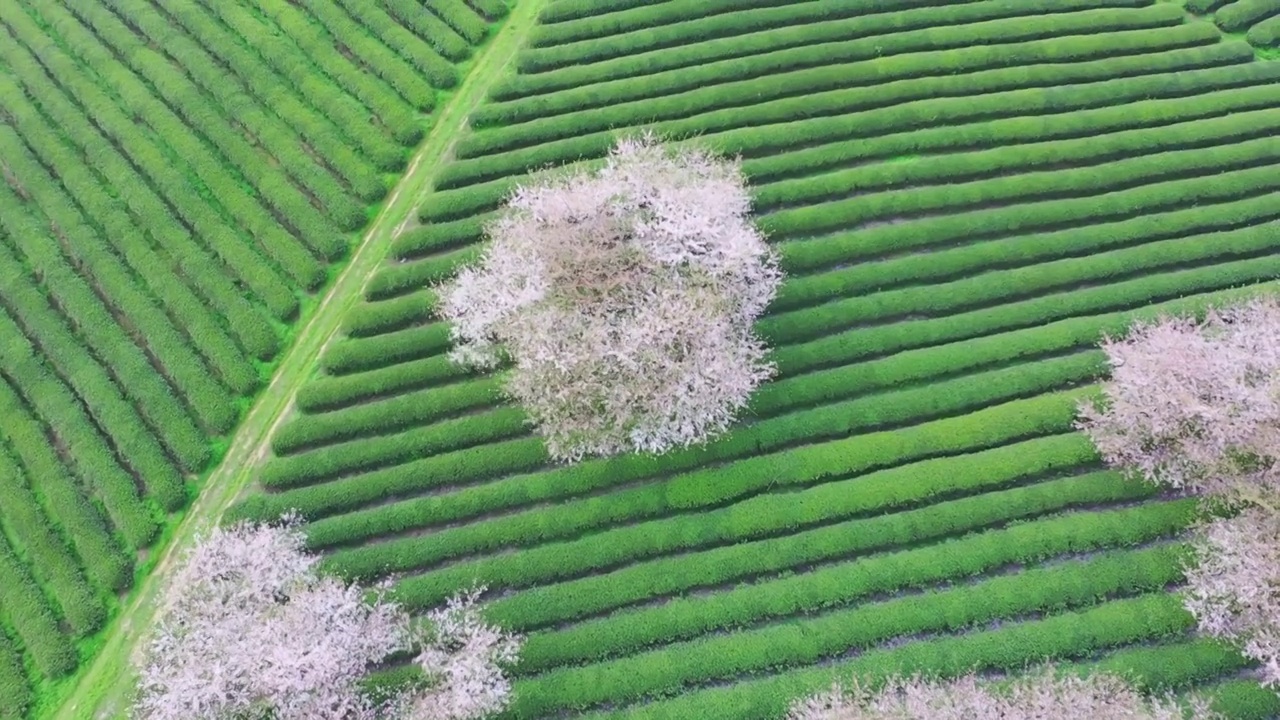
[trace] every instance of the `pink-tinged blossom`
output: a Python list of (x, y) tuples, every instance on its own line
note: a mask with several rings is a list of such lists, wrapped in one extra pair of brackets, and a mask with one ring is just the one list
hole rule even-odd
[[(893, 678), (875, 688), (855, 681), (845, 688), (837, 684), (833, 689), (798, 701), (790, 708), (787, 720), (1076, 720), (1080, 718), (1124, 718), (1128, 720), (1186, 720), (1183, 708), (1171, 698), (1154, 698), (1145, 696), (1116, 675), (1097, 673), (1082, 677), (1069, 674), (1058, 675), (1048, 666), (1013, 680), (1007, 687), (998, 688), (983, 682), (973, 674), (946, 681), (919, 678)], [(1190, 720), (1225, 720), (1210, 709), (1203, 699), (1193, 698), (1189, 704)]]
[(295, 517), (277, 525), (240, 524), (211, 532), (191, 549), (169, 583), (159, 621), (145, 647), (133, 713), (138, 720), (236, 720), (259, 717), (286, 720), (469, 720), (503, 708), (511, 688), (497, 664), (513, 662), (520, 642), (483, 623), (476, 605), (479, 590), (457, 597), (427, 618), (429, 637), (419, 661), (428, 676), (427, 685), (379, 702), (365, 695), (361, 682), (372, 667), (394, 653), (416, 648), (424, 632), (397, 604), (385, 600), (385, 584), (370, 591), (317, 573), (318, 558), (305, 552), (305, 539)]
[(619, 141), (601, 170), (563, 170), (542, 176), (517, 189), (488, 232), (492, 241), (477, 266), (465, 268), (440, 290), (439, 315), (453, 323), (454, 361), (486, 367), (512, 360), (506, 390), (545, 437), (550, 455), (563, 461), (630, 451), (658, 452), (703, 441), (729, 427), (756, 387), (773, 373), (764, 343), (754, 335), (753, 324), (774, 296), (782, 276), (777, 259), (749, 218), (750, 200), (739, 165), (696, 149), (668, 150), (648, 135)]

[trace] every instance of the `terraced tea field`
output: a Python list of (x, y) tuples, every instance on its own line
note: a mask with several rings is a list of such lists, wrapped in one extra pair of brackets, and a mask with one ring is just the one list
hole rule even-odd
[[(74, 669), (134, 575), (134, 551), (152, 544), (230, 443), (205, 495), (250, 472), (257, 482), (229, 516), (269, 519), (293, 507), (310, 519), (309, 539), (330, 570), (362, 580), (397, 574), (397, 599), (425, 610), (472, 581), (488, 585), (492, 619), (529, 635), (507, 717), (774, 718), (796, 697), (851, 672), (1014, 670), (1044, 656), (1135, 672), (1148, 687), (1212, 691), (1232, 719), (1280, 715), (1280, 699), (1251, 681), (1244, 660), (1227, 646), (1195, 636), (1175, 592), (1192, 505), (1106, 471), (1070, 421), (1105, 365), (1095, 341), (1136, 318), (1276, 289), (1280, 263), (1280, 65), (1270, 60), (1280, 3), (1131, 0), (587, 0), (519, 0), (513, 12), (539, 23), (493, 40), (468, 59), (507, 9), (497, 0), (98, 0), (70, 3), (0, 2), (1, 318), (0, 411), (0, 698), (16, 697)], [(780, 371), (732, 434), (701, 449), (555, 466), (498, 391), (500, 381), (447, 363), (448, 329), (433, 318), (431, 285), (477, 254), (483, 224), (527, 169), (602, 157), (619, 133), (646, 127), (743, 156), (761, 220), (791, 276), (762, 326)], [(416, 146), (442, 116), (467, 112), (467, 91), (488, 91), (465, 132), (432, 134), (418, 158), (449, 157), (405, 175), (431, 179), (410, 228), (384, 210), (365, 237), (397, 230), (384, 263), (370, 243), (335, 286), (362, 289), (358, 304), (316, 302)], [(273, 372), (279, 385), (260, 397), (234, 442), (228, 435)], [(115, 629), (106, 658), (127, 659), (129, 630)], [(314, 351), (320, 360), (294, 397), (291, 384)], [(508, 67), (493, 52), (524, 42)]]

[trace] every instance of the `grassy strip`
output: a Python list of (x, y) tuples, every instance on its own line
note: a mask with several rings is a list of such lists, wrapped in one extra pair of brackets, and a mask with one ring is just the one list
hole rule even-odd
[(974, 669), (1014, 671), (1046, 658), (1074, 658), (1121, 646), (1182, 636), (1192, 625), (1192, 617), (1181, 608), (1178, 598), (1162, 593), (1153, 593), (1135, 598), (1108, 602), (1080, 610), (1058, 613), (1042, 619), (1006, 624), (999, 628), (907, 644), (898, 648), (871, 650), (845, 662), (742, 681), (731, 685), (697, 690), (669, 700), (587, 715), (594, 720), (609, 718), (704, 718), (708, 720), (744, 720), (781, 715), (792, 700), (828, 687), (833, 679), (855, 675), (872, 679), (898, 673), (931, 672), (948, 678)]
[[(1110, 32), (1112, 25), (1130, 29), (1131, 11), (1099, 11), (1119, 14), (1114, 20), (1094, 18), (1100, 25), (1097, 35), (1071, 35), (1019, 43), (982, 45), (933, 53), (914, 53), (861, 62), (837, 64), (700, 87), (683, 92), (662, 95), (658, 87), (644, 93), (648, 99), (611, 103), (607, 107), (567, 113), (474, 133), (458, 144), (458, 158), (476, 158), (613, 128), (665, 121), (683, 120), (750, 106), (753, 112), (702, 129), (709, 131), (885, 107), (926, 98), (970, 96), (1010, 90), (1139, 75), (1179, 69), (1195, 69), (1214, 64), (1219, 52), (1208, 47), (1187, 47), (1187, 31), (1153, 32), (1150, 28), (1181, 22), (1183, 12), (1175, 6), (1155, 4), (1145, 30)], [(1197, 42), (1204, 43), (1203, 31), (1196, 31)]]
[[(1003, 77), (1015, 87), (981, 93), (974, 87), (962, 98), (945, 93), (885, 107), (886, 96), (860, 88), (755, 105), (749, 114), (733, 108), (675, 120), (651, 123), (652, 129), (673, 138), (735, 130), (731, 137), (707, 138), (722, 150), (758, 157), (770, 148), (800, 147), (825, 140), (867, 138), (886, 133), (957, 124), (972, 120), (1008, 118), (1011, 106), (1024, 116), (1116, 105), (1131, 101), (1164, 97), (1184, 97), (1207, 91), (1256, 85), (1280, 78), (1280, 69), (1269, 63), (1248, 63), (1254, 51), (1243, 41), (1157, 55), (1129, 58), (1126, 62), (1173, 63), (1162, 70), (1148, 65), (1146, 74), (1129, 77), (1116, 71), (1116, 59), (1074, 64), (1066, 75), (1061, 67), (1044, 80), (1047, 87), (1019, 85), (1016, 76), (1048, 72), (1049, 65), (1001, 70), (977, 76), (978, 80)], [(441, 172), (436, 184), (437, 189), (454, 188), (515, 174), (549, 164), (604, 157), (619, 131), (615, 130), (578, 134), (534, 147), (481, 158), (455, 162)], [(925, 85), (912, 80), (903, 86), (914, 93)], [(858, 105), (858, 97), (872, 106)]]
[(53, 519), (47, 517), (30, 485), (26, 482), (21, 469), (5, 447), (0, 446), (0, 493), (5, 498), (0, 510), (0, 519), (17, 551), (24, 555), (32, 572), (56, 603), (71, 632), (80, 638), (100, 628), (106, 617), (106, 609), (101, 597), (95, 594), (74, 557), (58, 534)]
[(1271, 253), (1277, 245), (1276, 234), (1280, 223), (1272, 222), (1240, 229), (1175, 238), (1078, 257), (1073, 257), (1003, 270), (995, 270), (949, 282), (910, 286), (862, 296), (848, 297), (812, 307), (770, 316), (758, 322), (758, 331), (776, 346), (807, 340), (861, 324), (885, 322), (898, 317), (935, 317), (971, 308), (1085, 286), (1095, 286), (1178, 267), (1189, 267), (1208, 262), (1219, 262)]
[(870, 556), (719, 592), (674, 598), (667, 602), (586, 621), (561, 630), (538, 632), (527, 638), (517, 673), (535, 673), (559, 666), (597, 661), (659, 645), (720, 631), (735, 630), (759, 622), (847, 606), (878, 594), (920, 588), (994, 572), (1008, 565), (1032, 565), (1060, 555), (1137, 545), (1177, 532), (1191, 520), (1195, 502), (1182, 500), (1100, 512), (1079, 512), (1022, 522), (922, 547)]
[[(913, 77), (929, 73), (913, 66), (932, 64), (936, 71), (940, 60), (951, 63), (951, 71), (962, 71), (969, 55), (975, 60), (984, 54), (973, 52), (974, 37), (997, 38), (1000, 57), (1012, 65), (1026, 61), (1018, 56), (1023, 47), (1014, 43), (1071, 35), (1091, 29), (1110, 33), (1118, 54), (1124, 53), (1131, 40), (1123, 30), (1143, 27), (1148, 36), (1140, 47), (1165, 49), (1218, 41), (1218, 31), (1202, 25), (1186, 25), (1156, 34), (1150, 33), (1152, 11), (1160, 18), (1168, 17), (1165, 12), (1149, 9), (1142, 11), (1105, 9), (1064, 15), (1040, 15), (965, 25), (952, 25), (835, 43), (823, 43), (677, 69), (644, 76), (594, 84), (518, 100), (488, 104), (470, 119), (473, 127), (515, 124), (556, 115), (637, 100), (656, 98), (722, 83), (736, 82), (814, 67), (846, 64), (848, 74), (859, 79), (879, 76), (876, 83), (897, 75)], [(888, 62), (887, 57), (909, 54), (911, 62)], [(773, 96), (786, 92), (780, 88)]]
[(1180, 578), (1185, 553), (1178, 547), (1159, 547), (1151, 549), (1103, 554), (1092, 560), (1031, 569), (1011, 576), (1000, 576), (969, 585), (844, 609), (757, 628), (681, 642), (633, 656), (580, 667), (559, 669), (516, 683), (511, 717), (541, 717), (559, 710), (585, 708), (608, 702), (618, 704), (657, 694), (675, 694), (685, 687), (759, 671), (807, 664), (853, 650), (862, 650), (896, 637), (937, 632), (956, 632), (997, 620), (1032, 613), (1046, 613), (1092, 605), (1101, 599), (1156, 591)]

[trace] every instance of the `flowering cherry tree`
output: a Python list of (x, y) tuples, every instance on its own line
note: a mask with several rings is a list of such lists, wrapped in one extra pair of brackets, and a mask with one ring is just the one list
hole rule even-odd
[[(317, 573), (318, 558), (305, 552), (305, 540), (295, 517), (276, 525), (241, 524), (212, 532), (188, 552), (164, 596), (160, 619), (143, 652), (133, 716), (140, 720), (227, 720), (249, 718), (291, 720), (469, 720), (503, 708), (511, 688), (500, 667), (515, 661), (520, 641), (484, 623), (476, 606), (479, 590), (459, 595), (428, 616), (425, 629), (412, 621), (400, 607), (386, 599), (385, 585), (369, 591)], [(370, 668), (393, 654), (411, 649), (423, 644), (416, 661), (426, 674), (427, 685), (375, 700), (363, 691), (362, 682)]]
[[(1104, 673), (1097, 673), (1082, 677), (1056, 674), (1051, 667), (1044, 667), (1012, 681), (1007, 687), (997, 688), (983, 683), (973, 674), (947, 681), (893, 678), (875, 689), (856, 682), (847, 688), (837, 685), (831, 690), (796, 702), (790, 709), (787, 720), (1075, 720), (1079, 718), (1126, 718), (1130, 720), (1185, 720), (1183, 708), (1173, 699), (1146, 697), (1119, 677)], [(1189, 702), (1192, 720), (1226, 720), (1212, 711), (1204, 699), (1194, 698)]]
[(765, 345), (753, 333), (753, 323), (773, 298), (782, 277), (775, 255), (749, 220), (750, 200), (739, 164), (696, 149), (669, 150), (649, 134), (619, 141), (600, 170), (550, 172), (517, 189), (487, 231), (492, 241), (477, 266), (466, 268), (440, 289), (439, 314), (453, 323), (454, 361), (489, 368), (508, 358), (513, 364), (505, 387), (546, 439), (550, 455), (564, 460), (629, 451), (659, 452), (705, 440), (728, 427), (755, 388), (773, 373)]
[(1206, 319), (1168, 318), (1135, 326), (1125, 339), (1107, 339), (1103, 345), (1114, 371), (1111, 380), (1103, 385), (1105, 402), (1083, 404), (1079, 424), (1107, 461), (1146, 479), (1180, 491), (1201, 494), (1238, 514), (1200, 523), (1195, 530), (1195, 563), (1187, 569), (1184, 602), (1202, 632), (1236, 642), (1245, 655), (1261, 664), (1263, 683), (1280, 688), (1280, 463), (1280, 304), (1273, 298), (1264, 298), (1207, 314)]

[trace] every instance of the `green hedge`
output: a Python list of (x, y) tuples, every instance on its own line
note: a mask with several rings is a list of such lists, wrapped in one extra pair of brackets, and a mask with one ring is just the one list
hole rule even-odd
[(0, 628), (0, 697), (4, 697), (6, 701), (0, 708), (0, 720), (24, 720), (28, 717), (27, 712), (34, 698), (32, 688), (25, 674), (22, 659), (17, 647), (5, 634), (3, 628)]
[(421, 259), (384, 265), (371, 282), (367, 294), (371, 299), (379, 299), (396, 295), (400, 293), (429, 287), (452, 277), (460, 266), (473, 264), (479, 260), (485, 249), (482, 245), (477, 244), (455, 250), (442, 252)]
[(1280, 0), (1236, 0), (1216, 11), (1214, 15), (1214, 22), (1222, 31), (1230, 33), (1245, 31), (1258, 22), (1276, 15), (1280, 13)]
[[(764, 216), (759, 224), (762, 230), (775, 239), (809, 235), (854, 227), (886, 218), (924, 216), (993, 206), (997, 209), (984, 214), (1008, 217), (1018, 212), (1023, 216), (1018, 227), (1063, 224), (1060, 212), (1074, 210), (1072, 221), (1080, 217), (1079, 205), (1090, 201), (1117, 215), (1125, 199), (1150, 195), (1159, 183), (1217, 177), (1231, 170), (1254, 168), (1280, 156), (1280, 142), (1273, 136), (1208, 147), (1155, 153), (1077, 169), (1023, 173), (967, 183), (888, 191), (801, 208), (784, 210)], [(1042, 217), (1027, 210), (1025, 203), (1047, 202), (1060, 198), (1064, 199)], [(1083, 196), (1091, 192), (1112, 196), (1132, 188), (1130, 197), (1099, 203), (1096, 195)], [(1210, 196), (1222, 196), (1211, 189)]]
[[(1052, 38), (1055, 43), (1070, 42), (1061, 37), (1089, 31), (1105, 34), (1118, 55), (1137, 50), (1165, 49), (1217, 42), (1220, 34), (1205, 25), (1184, 25), (1156, 33), (1150, 30), (1182, 19), (1162, 4), (1141, 11), (1106, 9), (1063, 15), (1042, 15), (971, 25), (934, 27), (906, 33), (799, 47), (596, 84), (506, 102), (492, 103), (477, 109), (470, 117), (472, 128), (515, 124), (570, 112), (576, 112), (644, 99), (661, 98), (723, 83), (734, 83), (792, 73), (810, 68), (839, 65), (850, 83), (868, 80), (875, 84), (896, 77), (920, 77), (922, 66), (937, 69), (941, 63), (950, 72), (965, 72), (974, 62), (978, 68), (991, 66), (993, 62), (1014, 65), (1028, 62), (1027, 50), (1032, 50), (1031, 60), (1044, 57), (1039, 44), (1024, 42)], [(791, 94), (784, 77), (777, 78), (781, 86), (761, 96), (761, 100)], [(975, 37), (999, 39), (1001, 44), (986, 48), (974, 47)], [(1141, 38), (1118, 30), (1146, 30)]]
[(1225, 5), (1235, 0), (1184, 0), (1184, 4), (1188, 11), (1200, 14), (1206, 14), (1215, 11)]
[(1250, 28), (1246, 35), (1247, 42), (1256, 47), (1267, 49), (1277, 47), (1280, 43), (1280, 17), (1274, 17), (1262, 21)]
[(505, 0), (466, 0), (467, 4), (471, 6), (480, 16), (487, 20), (492, 21), (499, 19), (506, 16), (510, 9)]
[(388, 13), (393, 16), (398, 24), (410, 30), (433, 48), (435, 52), (450, 62), (460, 62), (468, 58), (471, 53), (470, 41), (434, 13), (424, 11), (423, 4), (417, 0), (388, 0), (384, 4)]
[(343, 332), (350, 337), (370, 337), (405, 328), (431, 318), (436, 304), (436, 295), (429, 290), (383, 302), (367, 302), (357, 305), (347, 312), (343, 319)]
[[(823, 95), (824, 103), (814, 96), (759, 104), (746, 116), (738, 109), (727, 109), (681, 120), (653, 123), (653, 129), (670, 137), (734, 131), (706, 138), (715, 148), (754, 157), (767, 151), (815, 144), (824, 140), (866, 138), (880, 134), (959, 124), (970, 120), (997, 121), (1016, 107), (1020, 116), (1038, 115), (1109, 106), (1163, 97), (1185, 97), (1202, 92), (1252, 86), (1280, 79), (1280, 66), (1268, 63), (1248, 63), (1254, 52), (1245, 42), (1230, 42), (1207, 47), (1125, 59), (1126, 63), (1164, 62), (1168, 72), (1119, 78), (1111, 60), (1071, 65), (1071, 74), (1045, 79), (1049, 87), (1027, 87), (964, 97), (941, 96), (852, 114), (857, 105), (847, 105), (840, 100), (877, 102), (873, 92), (859, 89)], [(438, 189), (450, 189), (519, 173), (542, 166), (604, 156), (613, 143), (616, 130), (578, 135), (526, 149), (452, 163), (441, 171), (435, 183)], [(1031, 66), (978, 75), (979, 79), (1024, 73), (1041, 75), (1048, 66)], [(1088, 83), (1083, 87), (1055, 87), (1064, 83)], [(471, 137), (478, 138), (491, 134), (483, 131)], [(744, 119), (753, 125), (743, 128)], [(912, 81), (907, 89), (920, 84)], [(1202, 67), (1224, 64), (1228, 67)]]
[(1219, 684), (1213, 688), (1214, 709), (1233, 720), (1273, 720), (1280, 715), (1280, 696), (1275, 691), (1262, 687), (1258, 682), (1249, 680), (1231, 680)]
[(342, 375), (384, 368), (399, 363), (445, 353), (451, 343), (449, 326), (440, 320), (416, 326), (371, 337), (344, 338), (329, 348), (321, 359), (321, 368), (330, 375)]
[(855, 326), (887, 322), (900, 317), (937, 317), (969, 308), (993, 306), (1002, 302), (1086, 286), (1096, 286), (1175, 267), (1189, 267), (1203, 263), (1273, 254), (1277, 245), (1277, 225), (1268, 223), (1237, 230), (1193, 235), (1077, 257), (1064, 258), (1005, 270), (995, 270), (953, 281), (910, 286), (864, 296), (849, 297), (813, 307), (767, 317), (757, 324), (761, 335), (772, 344), (785, 344), (810, 339)]
[(0, 534), (0, 624), (13, 627), (37, 670), (47, 678), (61, 677), (75, 670), (78, 660), (74, 644), (58, 629), (58, 620), (47, 604), (36, 582), (14, 554), (7, 540)]
[[(667, 482), (644, 486), (439, 531), (433, 544), (422, 538), (403, 538), (339, 551), (326, 558), (326, 567), (347, 577), (372, 578), (381, 573), (423, 569), (449, 559), (509, 548), (521, 549), (518, 555), (482, 558), (436, 571), (449, 578), (472, 573), (504, 581), (504, 587), (523, 587), (550, 578), (572, 578), (654, 558), (702, 550), (716, 558), (718, 547), (753, 541), (763, 542), (760, 548), (772, 547), (768, 538), (892, 510), (900, 511), (965, 492), (987, 492), (1037, 475), (1064, 472), (1093, 459), (1088, 447), (1063, 437), (1030, 441), (951, 460), (926, 460), (781, 495), (763, 495), (729, 507), (705, 510), (699, 514), (664, 517), (671, 509), (663, 497)], [(645, 582), (653, 582), (654, 573), (636, 569), (623, 574), (633, 579), (598, 593), (585, 594), (568, 604), (541, 605), (525, 603), (526, 615), (516, 611), (503, 617), (525, 629), (549, 620), (542, 612), (554, 612), (559, 620), (568, 620), (644, 598)], [(660, 585), (669, 593), (673, 583), (697, 582), (701, 557), (689, 555), (682, 560), (654, 560), (648, 567), (666, 574)], [(414, 595), (441, 582), (411, 580), (401, 591)], [(958, 477), (952, 484), (933, 473), (953, 469)], [(828, 537), (831, 531), (815, 529), (809, 538)], [(987, 460), (995, 464), (988, 470), (974, 465)], [(520, 599), (506, 604), (521, 607)]]
[(7, 382), (0, 382), (0, 426), (16, 457), (23, 465), (34, 492), (44, 499), (49, 512), (79, 558), (86, 575), (100, 591), (119, 592), (126, 588), (132, 580), (133, 557), (118, 546), (110, 531), (99, 507), (88, 498), (89, 486), (64, 466), (49, 441), (44, 427), (28, 414), (21, 398)]
[[(10, 343), (25, 343), (24, 328), (31, 340), (38, 344), (39, 350), (27, 349), (33, 355), (40, 353), (51, 370), (60, 375), (80, 400), (88, 414), (109, 439), (117, 455), (132, 468), (134, 475), (143, 481), (149, 495), (168, 511), (179, 510), (187, 501), (182, 470), (166, 452), (153, 429), (149, 427), (108, 372), (96, 362), (89, 349), (80, 343), (34, 285), (30, 284), (23, 268), (6, 248), (0, 247), (0, 287), (6, 288), (5, 308), (0, 308), (0, 336)], [(191, 422), (186, 413), (181, 413), (173, 417), (174, 422)]]
[(547, 5), (539, 13), (538, 18), (539, 24), (546, 25), (644, 6), (650, 0), (557, 0)]
[[(1092, 560), (1031, 569), (1013, 575), (999, 576), (970, 585), (862, 605), (738, 632), (699, 638), (628, 657), (577, 668), (559, 669), (515, 683), (512, 717), (541, 717), (558, 711), (634, 701), (651, 694), (675, 694), (687, 686), (820, 661), (853, 650), (867, 650), (892, 639), (926, 633), (957, 632), (1007, 618), (1091, 606), (1103, 599), (1151, 593), (1181, 578), (1181, 548), (1159, 547), (1151, 549), (1103, 554)], [(1147, 595), (1129, 602), (1154, 602), (1163, 595)], [(1185, 627), (1185, 623), (1168, 622), (1169, 632)]]
[(663, 3), (595, 14), (575, 20), (536, 26), (528, 41), (528, 46), (536, 48), (610, 37), (648, 28), (699, 19), (710, 16), (747, 10), (759, 7), (772, 7), (791, 4), (794, 0), (673, 0)]
[[(89, 81), (79, 74), (83, 71), (53, 46), (46, 46), (42, 61), (53, 65), (60, 80), (67, 75), (75, 77), (81, 95), (91, 94), (103, 104), (109, 102), (102, 89), (104, 82), (118, 88), (125, 112), (143, 120), (171, 147), (178, 167), (200, 179), (241, 227), (247, 228), (278, 267), (307, 289), (318, 287), (324, 280), (323, 268), (300, 241), (290, 236), (273, 216), (228, 168), (227, 163), (199, 141), (192, 131), (135, 73), (125, 66), (91, 34), (72, 21), (66, 9), (58, 5), (45, 5), (38, 9), (52, 25), (76, 27), (81, 36), (69, 46), (80, 60), (103, 75), (104, 79)], [(280, 212), (287, 216), (291, 202), (306, 202), (292, 187), (283, 188), (284, 179), (267, 168), (255, 155), (254, 163), (258, 172), (247, 175), (251, 181), (260, 173), (271, 186), (259, 188), (268, 204), (280, 203)], [(192, 115), (196, 131), (209, 133), (253, 155), (241, 136), (231, 136), (229, 127), (221, 122), (197, 122), (203, 119), (215, 119), (210, 115)], [(139, 41), (112, 16), (104, 20), (111, 25), (101, 33), (103, 37), (123, 38), (129, 46)], [(160, 84), (166, 96), (186, 91), (188, 95), (195, 93), (195, 88), (181, 81), (165, 62), (170, 81)], [(322, 225), (312, 229), (325, 237), (339, 238), (308, 203), (305, 212)], [(153, 70), (163, 61), (154, 52), (144, 48), (136, 55), (150, 59)], [(18, 37), (40, 37), (42, 31), (33, 24), (18, 31)], [(75, 9), (101, 17), (106, 8), (76, 5)], [(207, 113), (216, 113), (205, 103), (199, 103)], [(14, 21), (25, 25), (23, 17)]]
[(356, 403), (441, 384), (460, 379), (472, 374), (472, 370), (452, 362), (445, 355), (436, 355), (424, 359), (405, 362), (376, 370), (339, 376), (320, 376), (309, 381), (299, 390), (296, 400), (299, 409), (306, 413), (312, 413), (337, 409)]
[(6, 342), (0, 345), (0, 366), (8, 378), (20, 388), (36, 414), (50, 422), (56, 422), (57, 437), (64, 446), (75, 450), (70, 459), (80, 477), (86, 479), (97, 492), (114, 524), (132, 549), (144, 548), (155, 536), (159, 529), (159, 523), (153, 512), (139, 496), (137, 479), (119, 465), (109, 446), (75, 396), (48, 367), (20, 331), (5, 327)]
[(316, 449), (273, 458), (264, 468), (259, 480), (265, 488), (276, 489), (310, 484), (325, 479), (356, 472), (367, 471), (429, 457), (440, 453), (507, 439), (523, 433), (525, 426), (523, 413), (515, 408), (502, 408), (440, 421), (391, 435), (383, 435), (323, 446)]
[[(872, 650), (843, 662), (757, 678), (745, 678), (731, 685), (694, 690), (674, 699), (586, 715), (594, 720), (606, 718), (704, 718), (708, 720), (742, 720), (782, 714), (794, 699), (829, 687), (833, 679), (857, 676), (870, 679), (925, 671), (946, 677), (959, 675), (975, 669), (1013, 671), (1048, 658), (1086, 657), (1100, 651), (1129, 644), (1151, 642), (1182, 636), (1194, 622), (1175, 597), (1162, 593), (1104, 603), (1083, 610), (1063, 612), (1041, 619), (1004, 624), (998, 629), (977, 631), (889, 648)], [(822, 639), (814, 637), (798, 647), (812, 647)]]
[(461, 0), (425, 0), (424, 5), (443, 20), (450, 27), (472, 45), (477, 45), (482, 42), (489, 32), (485, 19)]
[[(72, 633), (78, 637), (83, 637), (100, 628), (106, 619), (106, 608), (101, 598), (94, 593), (73, 556), (55, 529), (56, 518), (47, 517), (31, 487), (25, 480), (21, 469), (5, 448), (0, 447), (0, 493), (5, 498), (0, 513), (10, 537), (25, 554), (27, 562), (35, 576), (56, 602)], [(63, 522), (75, 520), (62, 517)]]
[(666, 602), (574, 624), (565, 629), (532, 633), (522, 650), (518, 674), (532, 674), (559, 666), (577, 664), (633, 653), (655, 645), (746, 627), (755, 623), (846, 606), (870, 597), (965, 580), (970, 577), (999, 571), (1008, 566), (1032, 565), (1066, 553), (1079, 553), (1144, 543), (1181, 530), (1191, 519), (1194, 501), (1183, 500), (1101, 512), (1080, 512), (1019, 523), (931, 545), (822, 566), (810, 572), (739, 586), (716, 593), (672, 598)]
[[(419, 6), (413, 15), (418, 21), (425, 22), (435, 21), (434, 32), (424, 36), (416, 35), (404, 27), (402, 23), (377, 5), (357, 0), (339, 0), (339, 4), (361, 25), (370, 33), (408, 62), (436, 88), (447, 89), (455, 87), (459, 80), (458, 71), (450, 62), (465, 59), (469, 53), (469, 47), (444, 24)], [(347, 33), (343, 32), (335, 37), (347, 38)]]
[[(371, 109), (398, 144), (406, 146), (414, 145), (421, 139), (423, 132), (415, 108), (386, 83), (377, 79), (339, 53), (331, 36), (304, 11), (286, 0), (264, 0), (255, 6), (260, 12), (283, 31), (297, 50), (281, 56), (297, 63), (305, 59), (304, 68), (314, 67), (358, 101), (356, 107), (363, 105), (365, 132), (373, 134), (378, 130), (367, 122), (367, 114)], [(213, 14), (217, 15), (247, 37), (256, 36), (242, 29), (256, 20), (248, 8), (230, 7), (216, 0), (198, 0)]]
[[(1215, 64), (1222, 53), (1215, 46), (1173, 49), (1187, 44), (1188, 31), (1153, 32), (1149, 29), (1126, 32), (1102, 32), (1095, 35), (1077, 35), (1003, 45), (980, 45), (934, 53), (894, 55), (866, 62), (831, 65), (704, 87), (661, 97), (659, 88), (644, 94), (650, 97), (478, 132), (461, 139), (456, 148), (457, 158), (476, 158), (604, 130), (665, 121), (697, 122), (703, 132), (887, 107), (916, 100), (975, 95), (1205, 67)], [(1181, 21), (1182, 11), (1174, 5), (1162, 4), (1152, 8), (1163, 22)], [(1196, 43), (1204, 44), (1206, 30), (1191, 30)], [(1121, 11), (1116, 23), (1127, 27), (1129, 12)], [(752, 112), (744, 113), (741, 108), (750, 105)]]
[[(393, 241), (390, 252), (391, 257), (401, 261), (408, 260), (444, 250), (449, 250), (472, 243), (480, 238), (485, 223), (493, 218), (490, 216), (475, 216), (455, 221), (445, 222), (436, 222), (404, 232)], [(368, 293), (374, 300), (379, 292), (371, 288)], [(372, 284), (378, 285), (377, 274)]]

